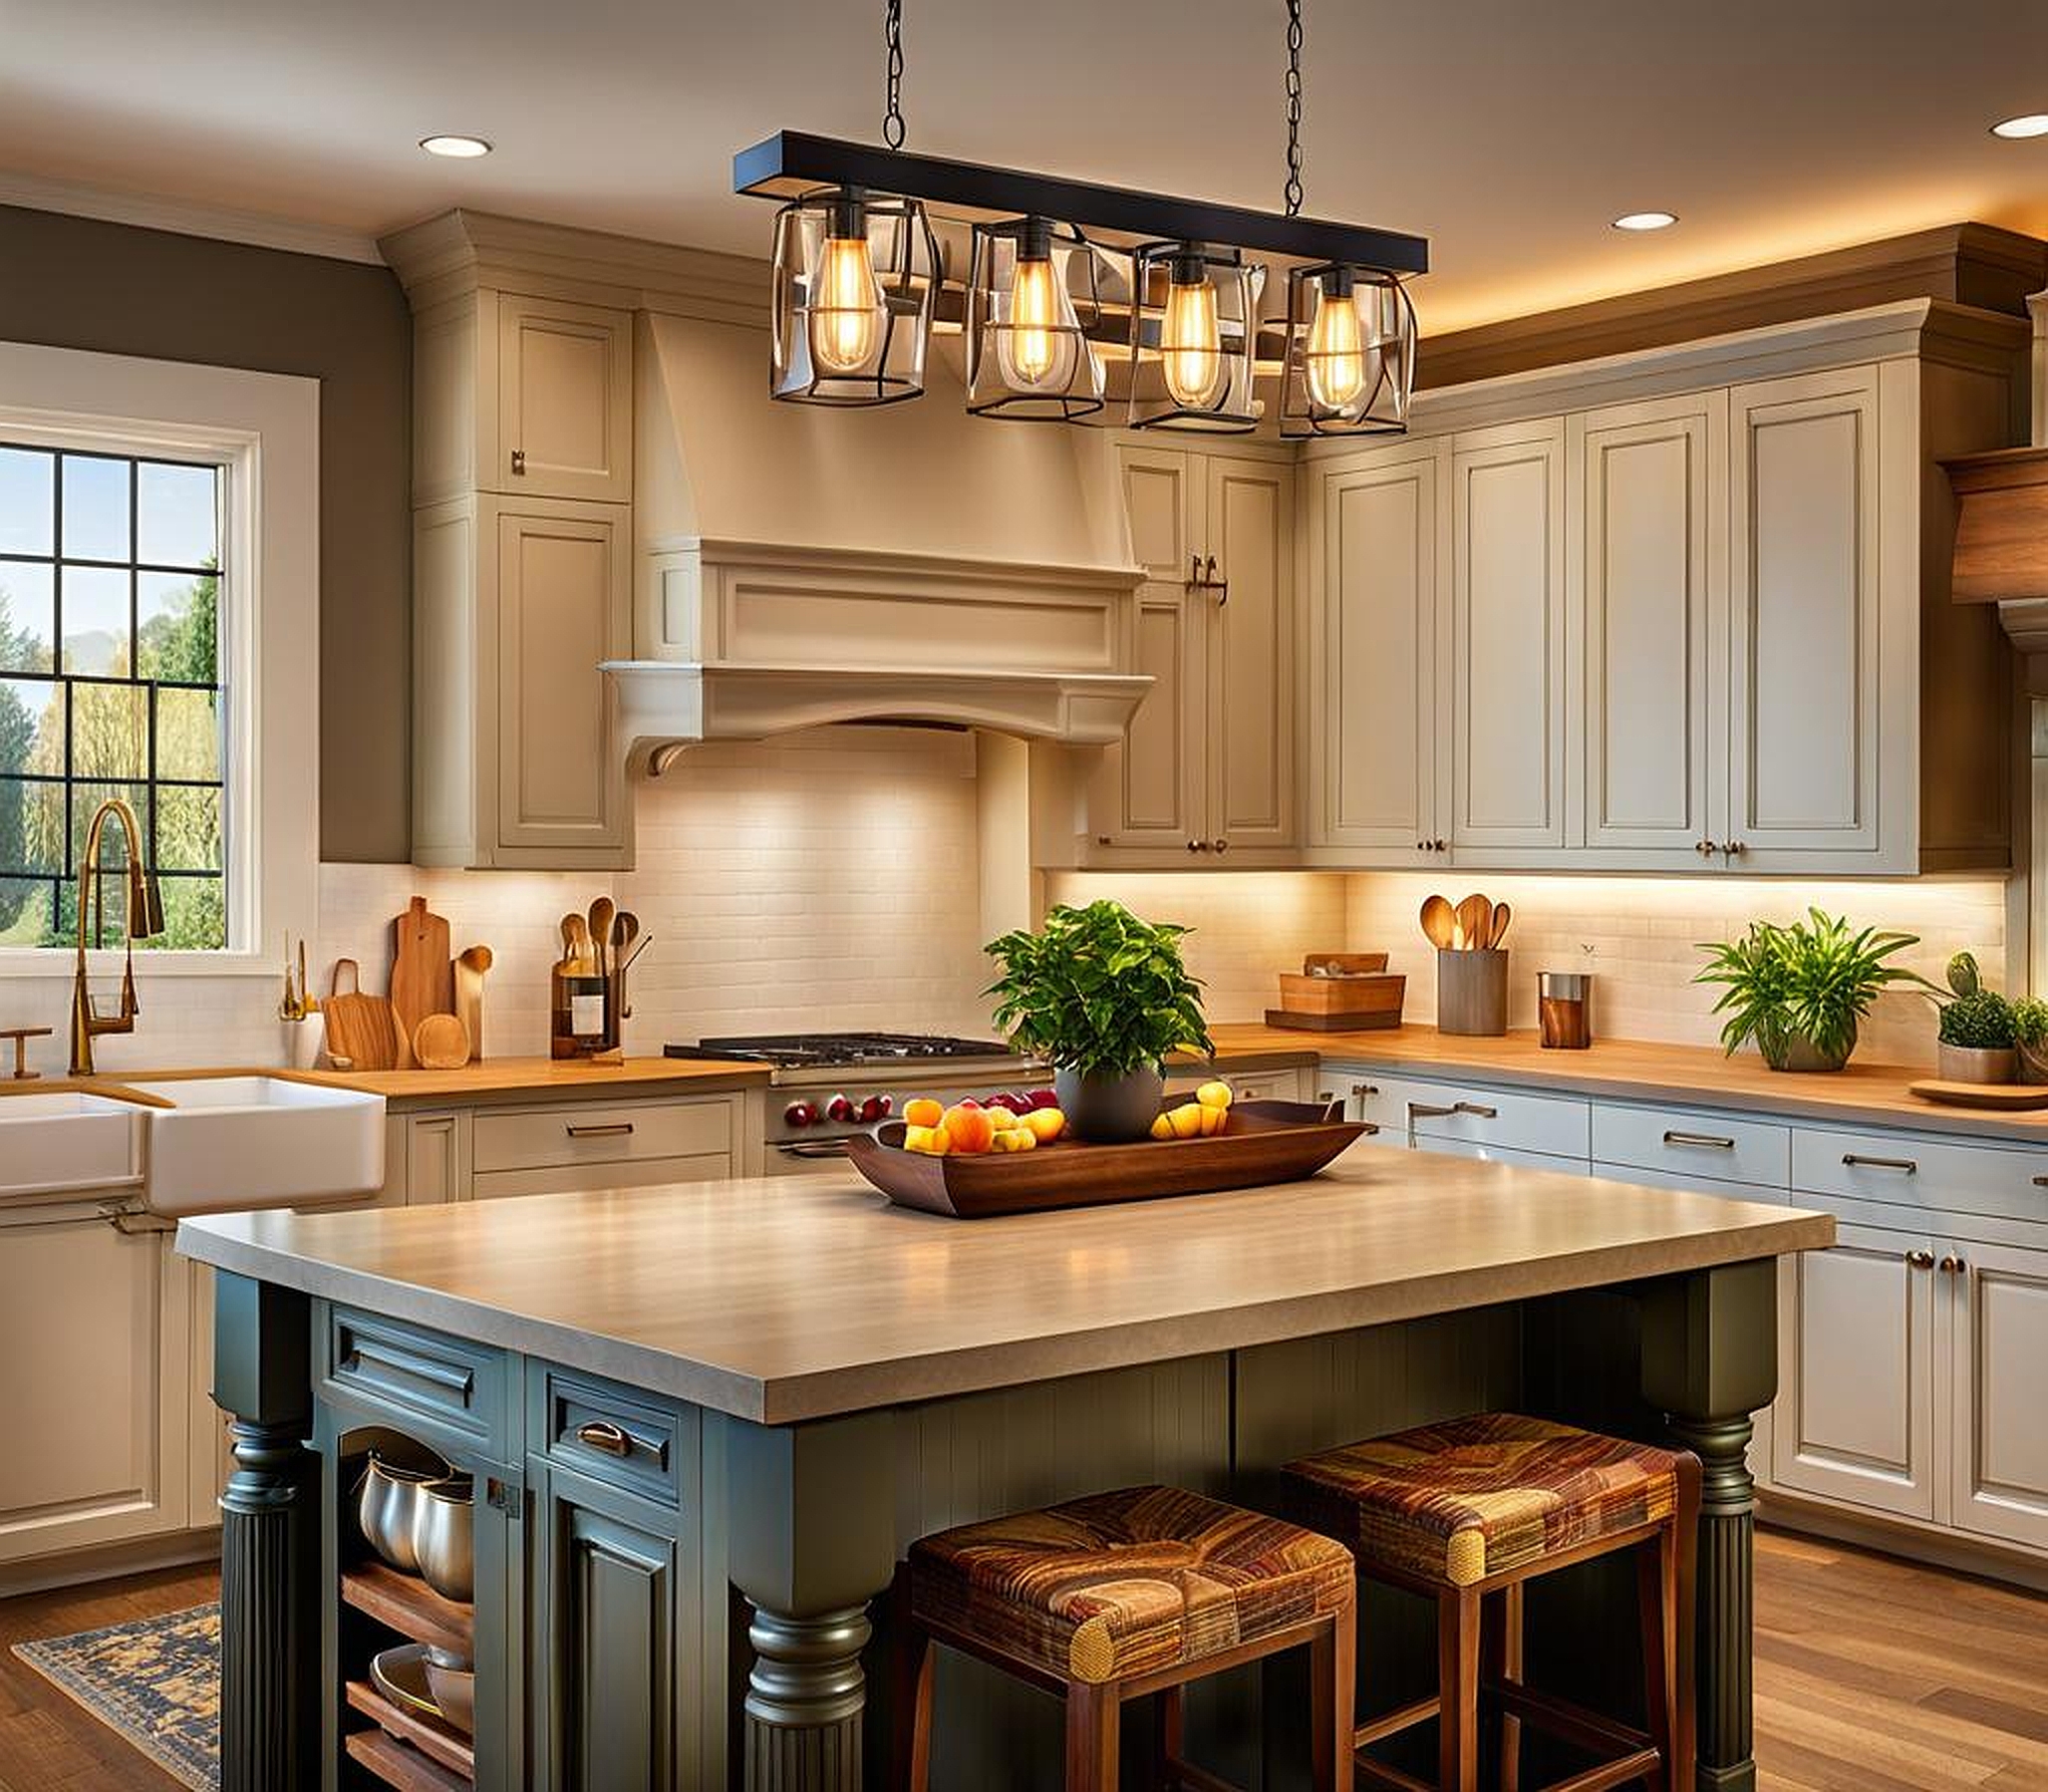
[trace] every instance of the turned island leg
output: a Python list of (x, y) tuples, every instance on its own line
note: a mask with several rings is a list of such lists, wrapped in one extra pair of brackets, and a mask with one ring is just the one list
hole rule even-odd
[(1696, 1711), (1698, 1792), (1754, 1792), (1756, 1782), (1752, 1701), (1754, 1490), (1746, 1459), (1754, 1412), (1768, 1404), (1776, 1392), (1776, 1259), (1709, 1269), (1653, 1286), (1642, 1294), (1642, 1392), (1665, 1416), (1674, 1441), (1697, 1454), (1702, 1464), (1702, 1503), (1697, 1543)]
[(232, 1416), (230, 1434), (236, 1466), (222, 1495), (220, 1757), (222, 1792), (308, 1792), (318, 1784), (319, 1686), (317, 1461), (302, 1445), (310, 1427), (310, 1315), (307, 1297), (227, 1273), (215, 1273), (214, 1401)]

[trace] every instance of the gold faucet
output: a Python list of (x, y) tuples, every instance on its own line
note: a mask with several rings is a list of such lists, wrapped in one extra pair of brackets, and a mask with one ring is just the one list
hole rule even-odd
[[(117, 798), (102, 802), (91, 817), (80, 871), (78, 905), (79, 925), (72, 1010), (70, 1071), (74, 1077), (94, 1074), (93, 1040), (101, 1035), (133, 1033), (139, 1008), (134, 983), (133, 942), (156, 937), (165, 930), (160, 894), (155, 878), (144, 864), (142, 831), (134, 811), (125, 801)], [(104, 1018), (94, 1014), (87, 984), (87, 929), (90, 910), (94, 947), (101, 946), (104, 918), (103, 873), (99, 861), (104, 824), (110, 816), (119, 822), (126, 837), (128, 860), (125, 871), (128, 886), (124, 917), (127, 952), (119, 1015)]]

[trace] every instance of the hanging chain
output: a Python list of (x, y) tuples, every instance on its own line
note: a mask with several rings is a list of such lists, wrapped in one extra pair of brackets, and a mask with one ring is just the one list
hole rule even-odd
[(1288, 134), (1288, 177), (1285, 190), (1287, 216), (1300, 215), (1304, 197), (1302, 177), (1303, 157), (1300, 141), (1303, 91), (1301, 60), (1304, 37), (1301, 0), (1288, 0), (1288, 34), (1289, 64), (1286, 82)]
[(901, 106), (901, 84), (904, 68), (901, 34), (901, 0), (887, 0), (885, 22), (885, 41), (887, 49), (887, 94), (883, 136), (889, 149), (900, 149), (905, 140), (906, 129)]

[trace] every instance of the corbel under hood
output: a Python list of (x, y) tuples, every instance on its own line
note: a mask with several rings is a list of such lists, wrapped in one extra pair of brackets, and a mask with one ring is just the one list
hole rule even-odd
[(988, 423), (967, 417), (941, 366), (924, 401), (872, 410), (827, 411), (772, 403), (765, 392), (766, 340), (758, 329), (643, 312), (637, 342), (635, 659), (607, 663), (630, 765), (661, 770), (679, 745), (714, 739), (756, 739), (831, 722), (932, 722), (1088, 745), (1115, 741), (1152, 681), (1131, 674), (1134, 591), (1145, 575), (1131, 560), (1113, 447), (1100, 433)]

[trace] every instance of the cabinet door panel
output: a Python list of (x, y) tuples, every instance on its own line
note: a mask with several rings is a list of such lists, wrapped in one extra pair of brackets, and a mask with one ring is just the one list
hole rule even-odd
[(1953, 1345), (1950, 1355), (1953, 1480), (1950, 1519), (1959, 1528), (2038, 1548), (2048, 1546), (2048, 1404), (2043, 1400), (2042, 1375), (2048, 1360), (2048, 1252), (1966, 1244), (1955, 1247), (1951, 1260), (1962, 1266), (1945, 1277), (1955, 1300)]
[(1180, 588), (1189, 580), (1192, 551), (1191, 537), (1196, 494), (1191, 489), (1192, 470), (1188, 454), (1172, 450), (1124, 447), (1118, 456), (1134, 562), (1143, 568), (1149, 582)]
[(188, 1269), (161, 1233), (125, 1234), (97, 1214), (80, 1218), (18, 1219), (0, 1227), (0, 1360), (13, 1366), (0, 1389), (0, 1562), (176, 1531), (187, 1522), (189, 1441)]
[(1803, 377), (1735, 389), (1730, 699), (1730, 828), (1743, 850), (1737, 863), (1767, 868), (1770, 851), (1873, 853), (1878, 849), (1879, 637), (1878, 393), (1875, 369), (1852, 369), (1841, 375)]
[(1711, 726), (1710, 644), (1725, 627), (1725, 595), (1721, 588), (1724, 531), (1725, 395), (1596, 411), (1575, 427), (1572, 582), (1584, 599), (1581, 800), (1584, 844), (1653, 863), (1665, 853), (1696, 862), (1698, 842), (1718, 835), (1719, 820), (1708, 811), (1718, 744)]
[(499, 846), (510, 848), (622, 849), (625, 835), (623, 771), (615, 756), (609, 690), (598, 666), (624, 650), (628, 625), (627, 547), (620, 522), (610, 515), (504, 512), (498, 519), (499, 647), (498, 718)]
[(1274, 846), (1292, 843), (1294, 774), (1293, 470), (1285, 465), (1217, 456), (1207, 461), (1205, 558), (1215, 556), (1222, 592), (1198, 592), (1193, 600), (1209, 607), (1211, 720), (1204, 733), (1209, 771), (1211, 840), (1219, 846)]
[(1551, 849), (1565, 846), (1565, 630), (1563, 425), (1535, 425), (1518, 440), (1468, 447), (1462, 438), (1454, 457), (1454, 775), (1453, 848)]
[(613, 310), (505, 293), (499, 300), (499, 450), (488, 488), (530, 495), (628, 502), (632, 499), (632, 348), (630, 315)]
[(1315, 844), (1362, 846), (1400, 862), (1416, 862), (1442, 828), (1446, 802), (1438, 783), (1450, 764), (1438, 679), (1448, 657), (1439, 654), (1437, 577), (1448, 560), (1448, 448), (1439, 445), (1417, 452), (1412, 448), (1325, 476), (1317, 498), (1320, 592)]
[(1922, 1519), (1933, 1517), (1933, 1271), (1908, 1261), (1909, 1253), (1931, 1253), (1931, 1239), (1856, 1226), (1842, 1226), (1833, 1249), (1801, 1254), (1781, 1284), (1780, 1331), (1783, 1380), (1775, 1430), (1775, 1481), (1788, 1489), (1837, 1498), (1857, 1505)]

